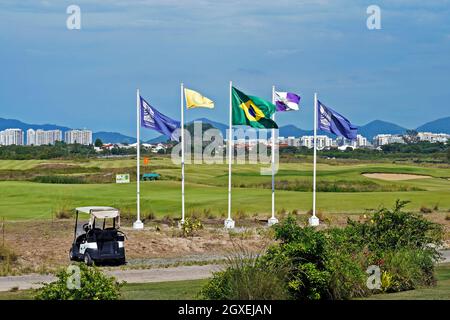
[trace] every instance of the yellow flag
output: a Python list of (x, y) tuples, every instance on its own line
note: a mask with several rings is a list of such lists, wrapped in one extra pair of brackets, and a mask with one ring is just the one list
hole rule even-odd
[(185, 88), (184, 91), (186, 100), (186, 104), (187, 108), (194, 108), (199, 107), (210, 108), (214, 108), (214, 102), (208, 98), (203, 96), (199, 93), (193, 90), (192, 90)]

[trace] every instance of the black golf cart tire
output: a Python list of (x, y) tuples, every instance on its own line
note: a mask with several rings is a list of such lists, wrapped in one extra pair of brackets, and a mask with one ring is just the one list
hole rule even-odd
[(94, 262), (88, 252), (85, 252), (84, 257), (84, 262), (87, 266), (91, 266), (95, 263)]
[(73, 252), (73, 248), (72, 247), (69, 251), (69, 259), (70, 261), (74, 261), (76, 260)]

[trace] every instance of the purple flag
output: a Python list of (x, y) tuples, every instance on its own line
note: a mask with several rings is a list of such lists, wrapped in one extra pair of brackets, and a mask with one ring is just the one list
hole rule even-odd
[(167, 136), (172, 140), (177, 141), (179, 133), (176, 129), (181, 128), (180, 122), (172, 119), (161, 113), (149, 104), (140, 96), (141, 114), (141, 126), (147, 128), (155, 130)]
[(340, 136), (353, 140), (357, 138), (357, 131), (358, 127), (354, 125), (347, 119), (332, 109), (324, 105), (318, 100), (318, 127), (322, 130)]
[(299, 105), (301, 97), (298, 95), (294, 93), (286, 92), (275, 92), (276, 111), (295, 111), (299, 110)]

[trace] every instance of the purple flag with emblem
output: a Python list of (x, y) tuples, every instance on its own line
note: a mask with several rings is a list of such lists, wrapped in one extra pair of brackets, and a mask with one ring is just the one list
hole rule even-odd
[(282, 111), (295, 111), (299, 110), (299, 105), (301, 97), (298, 95), (294, 93), (288, 92), (275, 92), (275, 98), (276, 110), (277, 112)]
[(172, 140), (177, 141), (179, 137), (179, 130), (175, 130), (181, 127), (180, 122), (172, 119), (161, 113), (149, 104), (140, 96), (141, 112), (141, 126), (147, 128), (155, 130), (167, 136)]
[(332, 109), (326, 106), (319, 101), (318, 102), (318, 127), (322, 130), (340, 136), (353, 140), (357, 138), (357, 131), (358, 127), (354, 125), (347, 119), (343, 116)]

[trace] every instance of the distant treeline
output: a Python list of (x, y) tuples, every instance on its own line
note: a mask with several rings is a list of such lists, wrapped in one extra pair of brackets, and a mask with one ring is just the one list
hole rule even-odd
[[(432, 143), (424, 141), (416, 143), (406, 144), (395, 143), (381, 146), (381, 150), (365, 148), (352, 149), (352, 148), (342, 151), (336, 148), (332, 148), (328, 150), (322, 150), (317, 154), (321, 157), (324, 157), (346, 159), (377, 160), (386, 159), (431, 159), (435, 162), (450, 162), (450, 146), (443, 143)], [(280, 149), (280, 156), (297, 155), (312, 155), (314, 150), (303, 147), (286, 147)]]
[[(89, 158), (96, 157), (100, 155), (136, 155), (136, 148), (131, 148), (127, 149), (123, 148), (114, 148), (111, 150), (103, 150), (100, 152), (96, 152), (93, 145), (67, 144), (63, 142), (58, 142), (54, 145), (30, 146), (18, 146), (14, 145), (8, 146), (0, 146), (0, 159), (5, 160), (12, 160), (51, 159), (68, 159)], [(148, 151), (142, 148), (141, 152), (145, 155)]]
[[(395, 160), (396, 159), (404, 159), (429, 160), (435, 162), (450, 162), (450, 145), (442, 143), (418, 142), (417, 143), (403, 144), (396, 143), (382, 146), (380, 150), (365, 148), (354, 149), (350, 148), (343, 151), (334, 148), (327, 150), (320, 150), (318, 154), (320, 157), (344, 159), (378, 160), (385, 159)], [(54, 145), (36, 146), (0, 146), (0, 159), (5, 160), (55, 159), (68, 159), (87, 158), (111, 155), (136, 155), (136, 148), (114, 148), (110, 150), (104, 150), (97, 152), (92, 145), (88, 146), (77, 144), (72, 144), (68, 145), (63, 142), (58, 142)], [(291, 147), (280, 148), (280, 156), (284, 158), (297, 155), (312, 155), (314, 150), (303, 147)], [(141, 155), (149, 154), (149, 150), (141, 147)], [(170, 154), (172, 149), (170, 145), (163, 153)], [(226, 155), (226, 147), (221, 151)], [(208, 143), (204, 142), (203, 150)]]

